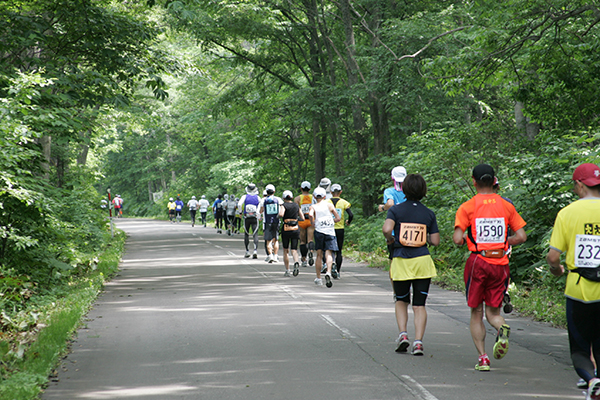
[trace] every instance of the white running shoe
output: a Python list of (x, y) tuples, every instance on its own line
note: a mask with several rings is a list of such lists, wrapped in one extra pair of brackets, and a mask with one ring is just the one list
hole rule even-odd
[(314, 283), (318, 286), (323, 286), (323, 284), (322, 279), (318, 278), (315, 278)]
[(600, 400), (600, 378), (594, 378), (590, 381), (589, 382), (589, 386), (586, 397), (586, 400)]
[(301, 266), (304, 267), (308, 267), (308, 264), (306, 260), (304, 260), (303, 262), (302, 260)]
[(278, 255), (276, 254), (274, 255), (273, 256), (273, 262), (278, 262)]
[(244, 257), (247, 258), (251, 257), (250, 256), (249, 250), (248, 252), (247, 250)]
[(275, 257), (271, 254), (268, 256), (269, 260), (269, 261), (267, 262), (272, 263), (275, 261)]
[(287, 269), (284, 274), (284, 277), (290, 277), (291, 275), (290, 271), (291, 270)]
[(256, 249), (253, 253), (252, 257), (253, 259), (257, 259), (257, 253)]

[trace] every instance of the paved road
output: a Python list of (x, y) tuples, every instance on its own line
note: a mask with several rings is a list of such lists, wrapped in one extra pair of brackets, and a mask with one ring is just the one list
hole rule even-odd
[[(50, 383), (42, 398), (47, 399), (393, 399), (441, 400), (583, 399), (582, 391), (575, 387), (577, 378), (569, 364), (566, 332), (511, 315), (508, 320), (512, 328), (510, 353), (502, 360), (492, 360), (492, 372), (475, 372), (476, 354), (468, 329), (468, 311), (462, 294), (433, 287), (428, 302), (429, 319), (425, 339), (425, 357), (394, 353), (397, 334), (391, 288), (385, 272), (350, 263), (344, 264), (342, 279), (331, 288), (314, 286), (314, 268), (301, 268), (299, 277), (283, 278), (283, 263), (266, 264), (261, 247), (258, 260), (244, 259), (243, 236), (217, 235), (214, 229), (158, 221), (118, 220), (118, 227), (129, 235), (119, 275), (110, 282), (92, 310), (72, 347), (72, 352), (62, 363), (58, 379)], [(487, 344), (490, 354), (494, 335), (490, 328)]]

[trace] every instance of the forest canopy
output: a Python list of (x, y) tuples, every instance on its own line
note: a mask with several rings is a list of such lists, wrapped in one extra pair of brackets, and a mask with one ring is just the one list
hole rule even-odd
[[(470, 178), (472, 166), (485, 161), (496, 168), (503, 196), (509, 197), (527, 222), (528, 242), (515, 250), (512, 261), (516, 281), (533, 287), (547, 276), (542, 260), (556, 212), (574, 199), (570, 182), (574, 166), (584, 162), (598, 163), (600, 98), (596, 94), (600, 76), (599, 1), (471, 1), (271, 0), (223, 1), (5, 0), (0, 11), (0, 274), (44, 289), (94, 265), (94, 255), (107, 231), (106, 212), (98, 206), (109, 190), (121, 196), (128, 216), (164, 216), (168, 197), (231, 194), (240, 195), (249, 182), (298, 192), (302, 180), (315, 184), (324, 176), (343, 187), (343, 196), (352, 202), (358, 220), (348, 236), (361, 251), (372, 252), (385, 246), (380, 230), (384, 215), (376, 211), (395, 165), (425, 176), (429, 190), (424, 202), (438, 214), (443, 244), (435, 251), (438, 265), (453, 268), (460, 264), (465, 253), (451, 245), (454, 211), (474, 193)], [(25, 300), (17, 295), (9, 304)]]

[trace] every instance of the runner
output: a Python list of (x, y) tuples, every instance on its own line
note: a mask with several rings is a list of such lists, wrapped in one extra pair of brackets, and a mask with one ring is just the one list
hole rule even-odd
[(263, 237), (265, 254), (266, 254), (265, 262), (269, 262), (270, 258), (268, 248), (268, 243), (265, 239), (264, 241), (265, 223), (265, 219), (264, 208), (262, 207), (265, 199), (268, 197), (267, 191), (265, 189), (263, 192), (263, 197), (260, 202), (259, 205), (259, 210), (263, 210), (262, 212), (259, 212), (259, 221), (262, 221), (262, 225)]
[(573, 173), (574, 191), (579, 199), (560, 210), (556, 218), (550, 241), (550, 248), (546, 258), (552, 274), (558, 277), (564, 275), (565, 267), (561, 263), (561, 254), (566, 253), (565, 261), (568, 271), (565, 290), (567, 320), (571, 358), (576, 372), (588, 385), (586, 400), (600, 400), (600, 380), (590, 357), (592, 352), (595, 360), (600, 360), (600, 259), (598, 255), (600, 251), (600, 169), (596, 164), (585, 163), (578, 166)]
[(213, 204), (213, 208), (215, 221), (215, 228), (217, 229), (217, 233), (222, 233), (222, 227), (224, 214), (223, 203), (223, 197), (220, 193), (217, 197), (217, 198)]
[(278, 262), (278, 254), (279, 245), (278, 241), (279, 229), (279, 210), (283, 203), (282, 199), (274, 195), (275, 191), (275, 187), (271, 184), (266, 186), (267, 197), (264, 199), (259, 212), (264, 213), (265, 219), (264, 238), (267, 243), (267, 250), (268, 254), (267, 259), (269, 263)]
[(378, 206), (379, 212), (386, 211), (394, 205), (399, 204), (405, 201), (405, 196), (402, 190), (402, 184), (407, 174), (406, 169), (402, 166), (398, 166), (393, 168), (391, 172), (391, 178), (395, 186), (384, 189), (384, 193), (383, 198), (384, 203)]
[(331, 190), (331, 181), (329, 178), (323, 177), (325, 178), (322, 178), (318, 186), (326, 190), (326, 199), (330, 199), (332, 197)]
[(123, 202), (123, 201), (120, 195), (118, 193), (115, 198), (112, 201), (114, 208), (115, 212), (115, 216), (118, 218), (121, 218), (123, 214), (122, 212)]
[(175, 222), (175, 213), (176, 205), (172, 197), (170, 199), (169, 197), (169, 202), (167, 205), (168, 209), (169, 217), (170, 222), (173, 223)]
[(180, 196), (177, 196), (177, 200), (175, 201), (176, 207), (175, 209), (176, 213), (176, 219), (178, 223), (182, 221), (181, 220), (182, 216), (181, 216), (184, 205), (183, 201), (180, 198)]
[(188, 201), (187, 205), (189, 209), (192, 225), (193, 228), (195, 224), (196, 213), (199, 206), (199, 202), (196, 200), (196, 196), (192, 196), (191, 200)]
[[(486, 164), (479, 164), (473, 170), (473, 183), (477, 192), (475, 196), (460, 206), (456, 214), (453, 238), (454, 243), (460, 246), (467, 244), (471, 254), (466, 262), (464, 274), (468, 305), (471, 309), (470, 330), (474, 343), (479, 355), (479, 362), (475, 366), (476, 371), (490, 371), (490, 360), (485, 350), (486, 329), (483, 321), (485, 304), (485, 315), (488, 322), (499, 331), (493, 349), (494, 358), (501, 359), (507, 354), (509, 343), (510, 327), (499, 313), (510, 275), (507, 252), (510, 246), (518, 245), (526, 241), (527, 236), (524, 230), (526, 223), (511, 204), (493, 191), (495, 173), (493, 168)], [(515, 233), (510, 237), (507, 233), (509, 228)]]
[(222, 218), (224, 225), (226, 231), (229, 236), (229, 230), (229, 222), (227, 214), (227, 205), (229, 201), (229, 194), (224, 194), (224, 197), (222, 203), (223, 216)]
[(201, 195), (201, 199), (199, 202), (199, 208), (201, 216), (202, 223), (206, 228), (207, 224), (207, 214), (208, 208), (210, 205), (205, 195)]
[(260, 199), (258, 195), (258, 189), (254, 183), (250, 183), (246, 188), (246, 194), (241, 197), (238, 203), (238, 210), (240, 210), (244, 218), (244, 242), (246, 250), (245, 257), (250, 258), (249, 245), (249, 238), (250, 232), (252, 232), (254, 245), (254, 250), (252, 256), (253, 259), (257, 259), (258, 237), (258, 229), (259, 209)]
[(315, 246), (317, 253), (315, 265), (317, 278), (315, 280), (315, 284), (322, 286), (321, 271), (324, 256), (327, 269), (325, 276), (326, 284), (328, 288), (332, 287), (331, 274), (333, 259), (332, 252), (338, 250), (335, 234), (334, 224), (341, 220), (339, 215), (331, 202), (325, 201), (326, 197), (326, 193), (325, 189), (321, 187), (317, 187), (313, 193), (313, 195), (316, 200), (316, 204), (311, 205), (309, 211), (309, 216), (311, 223), (315, 228)]
[[(402, 190), (402, 184), (407, 174), (406, 169), (402, 166), (397, 166), (391, 170), (391, 178), (395, 186), (384, 189), (383, 199), (384, 203), (379, 205), (378, 208), (380, 212), (387, 211), (393, 206), (401, 203), (405, 201), (405, 196)], [(393, 258), (393, 246), (388, 245), (388, 257), (391, 261)]]
[(294, 201), (293, 194), (290, 190), (283, 191), (283, 198), (284, 202), (279, 212), (279, 216), (283, 222), (282, 240), (283, 250), (283, 258), (286, 271), (283, 275), (287, 277), (291, 276), (290, 271), (289, 250), (291, 247), (291, 251), (294, 262), (293, 272), (293, 276), (297, 276), (299, 272), (299, 259), (297, 250), (299, 237), (300, 236), (298, 222), (304, 219), (303, 215), (300, 211), (300, 207)]
[[(336, 238), (339, 250), (335, 253), (335, 257), (332, 269), (332, 275), (334, 279), (339, 279), (341, 276), (341, 268), (343, 259), (342, 255), (342, 251), (344, 243), (345, 225), (350, 225), (353, 219), (353, 214), (350, 208), (351, 204), (347, 201), (340, 198), (342, 190), (341, 185), (337, 184), (331, 185), (332, 198), (328, 200), (334, 205), (340, 217), (340, 221), (334, 224)], [(345, 214), (349, 215), (347, 221), (345, 219)]]
[(425, 306), (432, 277), (436, 276), (435, 266), (428, 249), (427, 244), (437, 246), (440, 242), (440, 236), (435, 214), (420, 202), (427, 192), (426, 182), (420, 174), (409, 174), (404, 181), (404, 191), (407, 201), (391, 207), (388, 211), (383, 227), (383, 233), (388, 244), (393, 245), (393, 258), (390, 270), (390, 277), (392, 281), (395, 295), (395, 314), (400, 333), (397, 342), (396, 352), (406, 352), (409, 346), (409, 341), (407, 332), (408, 316), (408, 306), (410, 302), (410, 293), (411, 285), (413, 296), (412, 307), (414, 315), (415, 337), (412, 348), (411, 355), (423, 355), (423, 345), (422, 341), (427, 323), (427, 314)]
[(226, 204), (227, 232), (228, 236), (229, 236), (235, 233), (235, 216), (237, 207), (237, 203), (236, 199), (234, 195), (230, 195), (230, 197)]
[(314, 246), (314, 228), (311, 224), (309, 218), (309, 211), (310, 205), (315, 203), (312, 194), (310, 194), (311, 185), (309, 181), (304, 181), (301, 185), (302, 194), (296, 197), (294, 201), (301, 208), (301, 212), (304, 216), (304, 221), (299, 221), (300, 235), (300, 247), (302, 267), (307, 267), (307, 254), (308, 256), (308, 263), (310, 266), (314, 265), (314, 258), (313, 254)]

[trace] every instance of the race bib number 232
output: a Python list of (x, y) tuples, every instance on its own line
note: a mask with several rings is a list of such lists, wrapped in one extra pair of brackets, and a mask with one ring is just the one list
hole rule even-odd
[(600, 236), (592, 235), (580, 234), (576, 235), (575, 246), (574, 263), (577, 268), (594, 268), (600, 266)]

